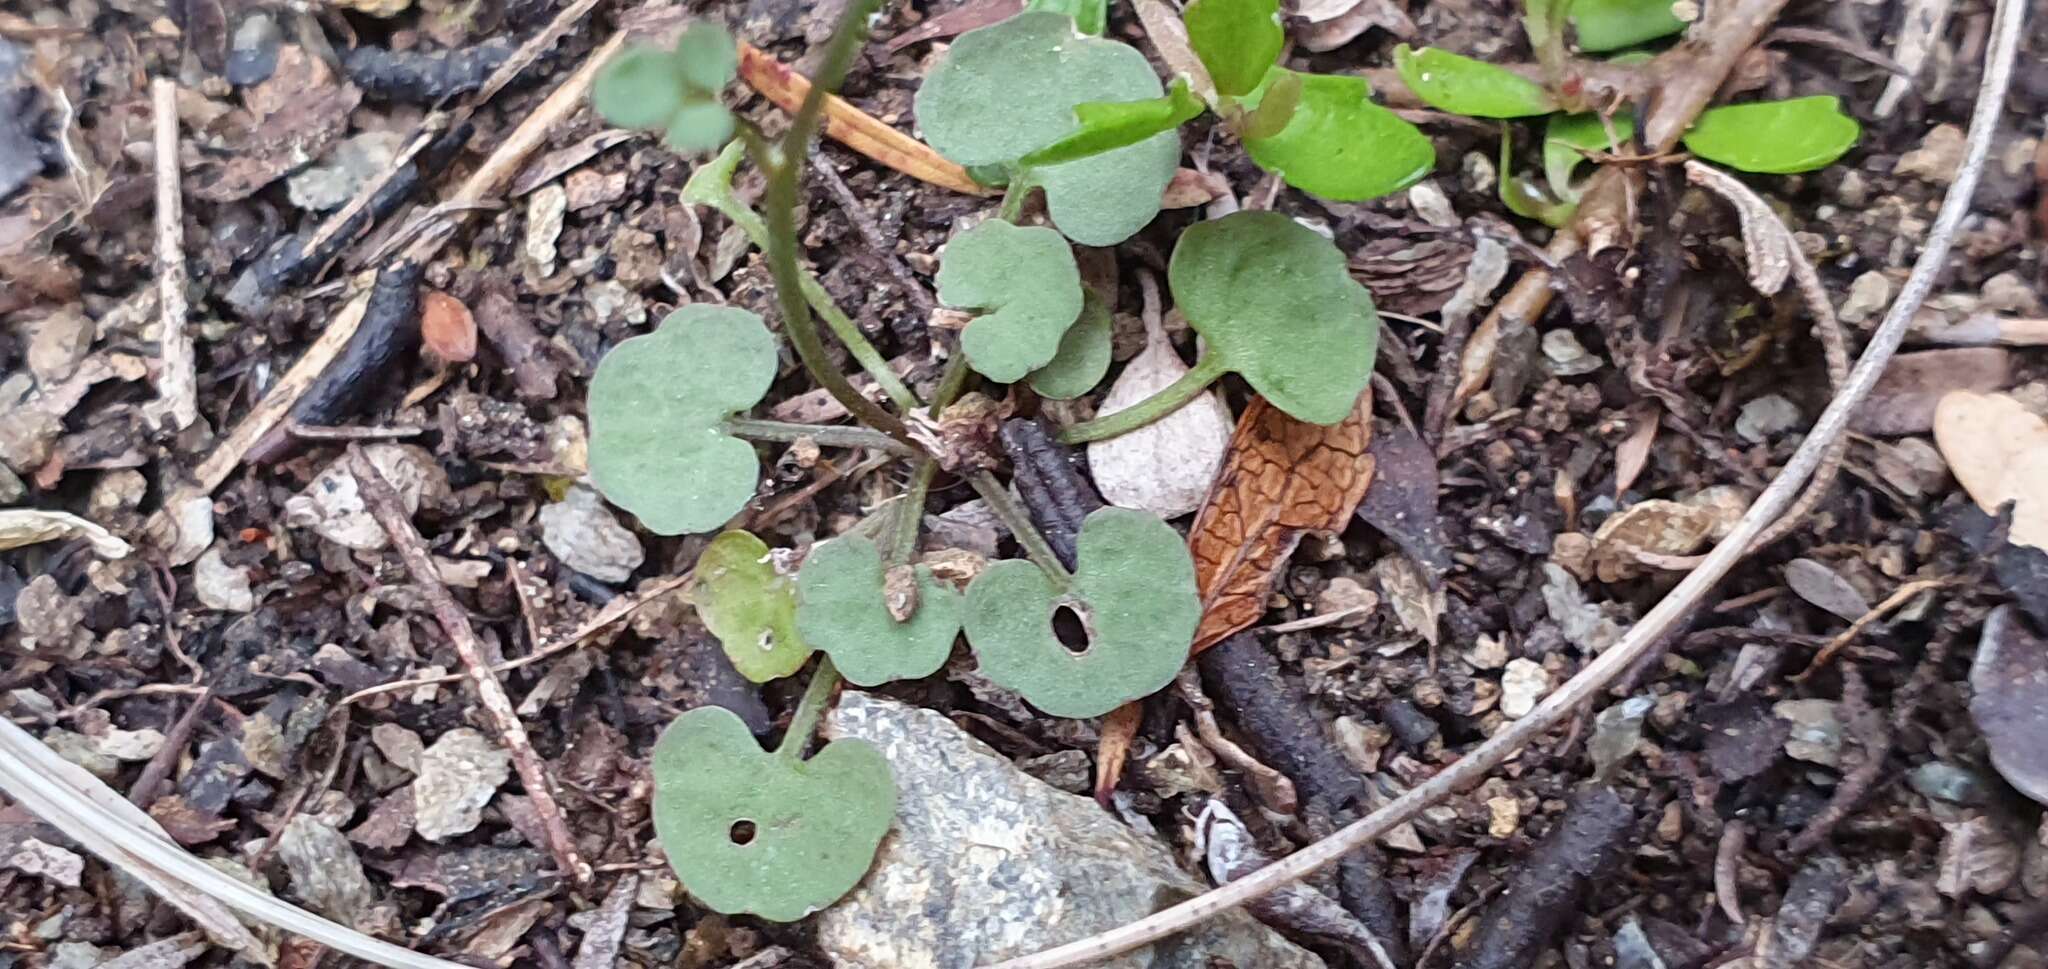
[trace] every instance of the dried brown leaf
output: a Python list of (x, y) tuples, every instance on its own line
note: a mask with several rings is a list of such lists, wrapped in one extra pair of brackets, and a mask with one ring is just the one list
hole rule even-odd
[(2010, 395), (1955, 392), (1943, 397), (1935, 411), (1933, 427), (1935, 441), (1955, 477), (1978, 506), (1988, 514), (1996, 514), (2000, 506), (2009, 501), (2015, 503), (2009, 539), (2013, 544), (2048, 549), (2048, 423), (2028, 411), (2019, 401)]
[(1645, 467), (1661, 421), (1661, 408), (1653, 403), (1635, 416), (1633, 426), (1628, 436), (1616, 447), (1615, 460), (1616, 469), (1614, 493), (1617, 499), (1632, 485)]

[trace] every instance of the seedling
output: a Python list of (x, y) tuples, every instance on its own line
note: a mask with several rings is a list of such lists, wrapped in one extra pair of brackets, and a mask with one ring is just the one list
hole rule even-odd
[(735, 529), (718, 535), (700, 554), (694, 572), (693, 601), (704, 624), (720, 642), (736, 670), (753, 682), (765, 682), (792, 674), (802, 666), (814, 649), (797, 627), (796, 582), (776, 570), (768, 546), (753, 534)]
[(946, 245), (937, 279), (939, 301), (951, 306), (984, 311), (961, 333), (960, 347), (975, 370), (997, 382), (1015, 382), (1052, 361), (1068, 328), (1076, 321), (1083, 307), (1083, 293), (1077, 266), (1068, 245), (1058, 232), (1040, 227), (1021, 227), (993, 218), (959, 235)]
[(671, 51), (651, 45), (636, 45), (608, 64), (593, 85), (593, 104), (600, 113), (620, 126), (661, 130), (669, 147), (684, 153), (714, 150), (732, 139), (735, 129), (735, 118), (719, 99), (720, 92), (735, 78), (738, 65), (737, 50), (729, 34), (714, 24), (699, 22), (682, 33)]
[(1067, 330), (1053, 359), (1031, 375), (1030, 384), (1034, 392), (1044, 398), (1062, 400), (1078, 397), (1094, 388), (1106, 374), (1112, 358), (1113, 318), (1101, 299), (1091, 291), (1084, 293), (1084, 302), (1080, 317)]
[(655, 832), (680, 880), (701, 904), (725, 914), (747, 913), (778, 922), (794, 922), (831, 903), (853, 888), (865, 874), (895, 812), (895, 789), (887, 761), (873, 745), (858, 739), (833, 740), (807, 760), (801, 756), (837, 678), (826, 661), (814, 677), (781, 743), (773, 753), (762, 749), (738, 715), (720, 707), (701, 707), (682, 714), (661, 734), (653, 753)]
[[(1032, 564), (1013, 560), (994, 563), (973, 581), (967, 592), (966, 632), (987, 677), (999, 685), (1015, 690), (1040, 710), (1057, 717), (1092, 717), (1156, 691), (1170, 682), (1184, 663), (1201, 611), (1192, 564), (1180, 535), (1153, 515), (1110, 506), (1086, 517), (1078, 541), (1077, 568), (1066, 584)], [(1072, 611), (1088, 632), (1088, 645), (1077, 654), (1062, 643), (1053, 625), (1062, 610)]]
[(944, 664), (961, 627), (962, 595), (936, 578), (929, 567), (900, 565), (886, 571), (880, 549), (871, 538), (847, 535), (814, 545), (798, 573), (797, 628), (806, 640), (827, 653), (848, 680), (863, 687), (930, 675)]

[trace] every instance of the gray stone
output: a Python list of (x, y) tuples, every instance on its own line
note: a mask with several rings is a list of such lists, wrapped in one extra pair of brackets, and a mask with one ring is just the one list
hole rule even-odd
[[(826, 722), (829, 736), (865, 738), (882, 750), (894, 774), (899, 800), (896, 821), (865, 881), (818, 918), (818, 945), (839, 967), (912, 969), (961, 969), (1023, 955), (1128, 923), (1208, 888), (1179, 867), (1168, 847), (1127, 827), (1087, 798), (1065, 793), (1031, 777), (938, 714), (857, 691), (846, 692)], [(1094, 965), (1116, 969), (1202, 969), (1221, 964), (1268, 969), (1315, 969), (1324, 963), (1238, 910), (1149, 948)]]
[(571, 489), (563, 501), (548, 505), (539, 512), (543, 545), (569, 568), (605, 582), (625, 582), (644, 560), (644, 548), (633, 532), (622, 525), (593, 490), (579, 486)]
[(354, 849), (345, 836), (325, 821), (307, 814), (299, 814), (287, 825), (278, 842), (277, 855), (284, 865), (294, 893), (312, 910), (351, 926), (360, 922), (374, 900), (374, 890)]
[(1734, 427), (1740, 437), (1759, 444), (1795, 427), (1801, 417), (1797, 407), (1781, 395), (1771, 394), (1746, 402), (1738, 413)]
[(404, 137), (396, 132), (370, 131), (340, 141), (321, 162), (290, 177), (287, 183), (288, 195), (293, 204), (301, 209), (323, 211), (340, 207), (354, 196), (363, 183), (389, 169), (403, 145)]
[(192, 580), (195, 592), (202, 604), (211, 609), (245, 613), (253, 611), (256, 601), (247, 570), (227, 564), (222, 555), (221, 546), (217, 545), (200, 556), (194, 567)]

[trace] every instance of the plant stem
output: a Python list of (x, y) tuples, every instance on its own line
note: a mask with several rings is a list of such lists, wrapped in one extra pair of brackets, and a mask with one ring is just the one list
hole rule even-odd
[(1060, 442), (1069, 445), (1111, 438), (1137, 429), (1172, 413), (1193, 399), (1228, 371), (1220, 356), (1212, 350), (1180, 378), (1149, 397), (1126, 408), (1067, 427), (1059, 435)]
[(861, 448), (876, 450), (903, 457), (920, 457), (924, 452), (897, 440), (884, 433), (866, 428), (841, 425), (812, 425), (760, 419), (733, 417), (725, 421), (725, 430), (737, 437), (768, 442), (793, 443), (806, 437), (823, 446)]
[(885, 562), (890, 565), (908, 564), (915, 555), (921, 526), (922, 510), (938, 468), (937, 461), (927, 458), (918, 465), (909, 488), (902, 500), (903, 504), (889, 548), (885, 549)]
[(793, 761), (800, 761), (804, 750), (841, 678), (828, 655), (820, 653), (818, 663), (783, 736), (775, 751), (776, 756)]
[(1030, 561), (1041, 569), (1059, 591), (1066, 592), (1072, 585), (1072, 575), (1066, 570), (1024, 509), (1020, 507), (1006, 488), (986, 471), (977, 471), (967, 479), (996, 516), (1012, 533)]
[(1021, 215), (1025, 203), (1030, 193), (1036, 186), (1029, 172), (1019, 172), (1011, 179), (1006, 188), (997, 217), (1008, 222), (1015, 223)]

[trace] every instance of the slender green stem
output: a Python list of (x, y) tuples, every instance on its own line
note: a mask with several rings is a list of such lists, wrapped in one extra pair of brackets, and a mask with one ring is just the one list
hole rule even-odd
[(1138, 429), (1175, 411), (1189, 402), (1228, 371), (1219, 354), (1212, 351), (1201, 359), (1182, 377), (1132, 406), (1067, 427), (1058, 437), (1063, 444), (1078, 444), (1114, 437)]
[(909, 489), (901, 500), (901, 510), (895, 523), (897, 529), (891, 540), (891, 547), (886, 550), (886, 560), (890, 565), (908, 564), (916, 554), (923, 509), (938, 467), (937, 461), (928, 458), (918, 464)]
[(735, 417), (725, 420), (725, 429), (734, 436), (759, 441), (792, 443), (806, 437), (823, 446), (873, 449), (904, 457), (921, 457), (924, 451), (905, 444), (881, 432), (862, 427), (839, 425), (814, 425), (748, 418)]
[(1037, 185), (1029, 172), (1018, 172), (1007, 185), (998, 214), (1002, 220), (1015, 223), (1021, 215), (1026, 201), (1030, 193)]
[(934, 400), (928, 412), (930, 417), (937, 420), (942, 414), (944, 409), (956, 400), (964, 390), (971, 375), (964, 356), (955, 346), (953, 355), (949, 360), (936, 388)]
[(821, 653), (816, 667), (786, 731), (775, 752), (777, 756), (793, 761), (802, 760), (802, 754), (841, 678), (829, 656)]
[(971, 474), (968, 480), (996, 516), (1012, 533), (1030, 560), (1044, 572), (1058, 590), (1063, 592), (1071, 587), (1072, 576), (1061, 563), (1049, 544), (1005, 487), (985, 470)]

